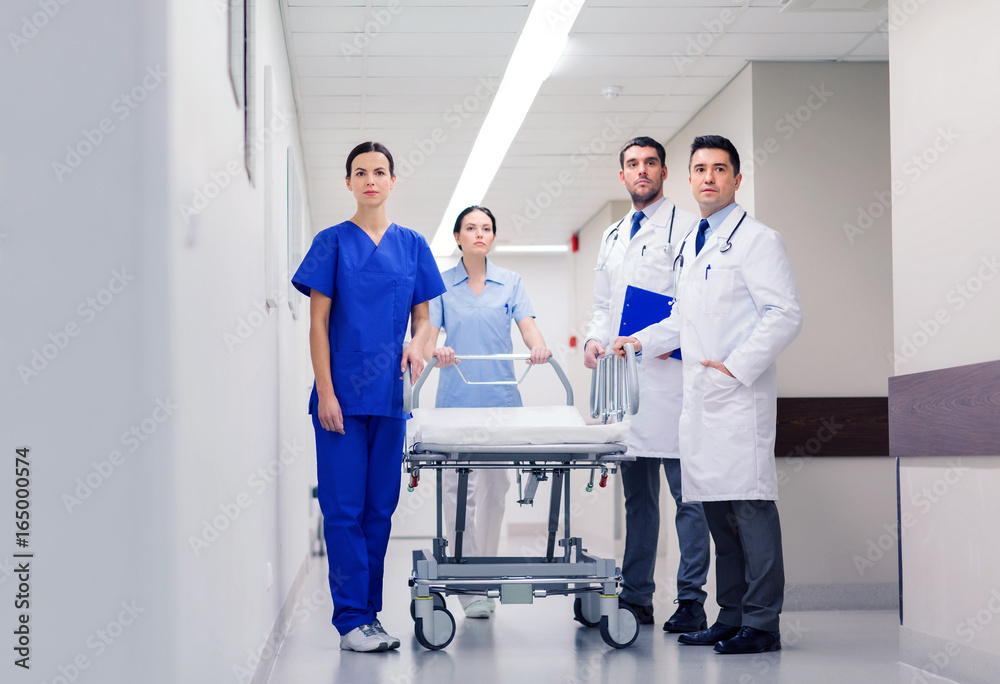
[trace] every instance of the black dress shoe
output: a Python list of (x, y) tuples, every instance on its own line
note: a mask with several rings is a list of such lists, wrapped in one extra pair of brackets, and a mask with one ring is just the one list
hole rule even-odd
[(619, 604), (630, 607), (636, 614), (640, 625), (647, 625), (653, 623), (653, 610), (652, 606), (642, 606), (631, 603), (619, 597)]
[(710, 646), (722, 641), (735, 637), (740, 631), (741, 627), (725, 625), (717, 622), (705, 630), (689, 633), (681, 634), (678, 638), (679, 644)]
[(744, 625), (735, 637), (721, 641), (715, 645), (715, 652), (726, 654), (747, 654), (781, 650), (780, 637), (780, 632), (768, 632), (749, 627)]
[(707, 619), (702, 604), (695, 600), (678, 600), (679, 607), (663, 626), (663, 631), (674, 633), (683, 633), (696, 632), (707, 628)]

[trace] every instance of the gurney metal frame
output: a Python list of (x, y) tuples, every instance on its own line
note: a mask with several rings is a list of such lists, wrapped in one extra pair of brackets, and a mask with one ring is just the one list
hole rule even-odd
[[(423, 647), (434, 650), (446, 647), (456, 634), (455, 619), (446, 607), (445, 594), (466, 594), (498, 599), (503, 603), (530, 603), (545, 596), (575, 594), (574, 617), (587, 627), (599, 627), (604, 642), (618, 649), (630, 646), (638, 636), (638, 620), (632, 608), (619, 604), (617, 590), (622, 575), (614, 559), (591, 557), (583, 547), (582, 538), (570, 536), (570, 470), (590, 469), (589, 492), (599, 469), (602, 487), (621, 461), (634, 460), (623, 443), (516, 445), (464, 445), (411, 442), (408, 437), (404, 463), (410, 475), (410, 492), (418, 483), (421, 469), (436, 470), (436, 536), (431, 549), (413, 550), (413, 568), (409, 582), (415, 636)], [(515, 469), (521, 494), (520, 503), (533, 503), (536, 484), (551, 477), (546, 553), (540, 557), (465, 557), (462, 552), (462, 538), (465, 525), (469, 472), (477, 467)], [(605, 424), (612, 415), (621, 418), (638, 410), (638, 378), (633, 345), (626, 345), (626, 360), (608, 355), (593, 373), (591, 392), (591, 417), (601, 416)], [(459, 475), (454, 553), (449, 557), (443, 526), (443, 470), (455, 469)], [(438, 360), (433, 357), (411, 390), (408, 373), (404, 380), (404, 407), (407, 412), (419, 406), (419, 391)], [(550, 358), (549, 363), (566, 389), (566, 405), (573, 406), (573, 389), (558, 363)], [(458, 356), (463, 360), (528, 360), (525, 354)], [(564, 511), (563, 538), (556, 540), (560, 509)], [(484, 384), (519, 384), (515, 381), (492, 381)], [(524, 490), (520, 486), (522, 473), (529, 478)]]

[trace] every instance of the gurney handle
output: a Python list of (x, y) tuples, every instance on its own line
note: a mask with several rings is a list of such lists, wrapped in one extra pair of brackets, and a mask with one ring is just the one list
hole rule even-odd
[[(415, 383), (411, 387), (410, 378), (410, 369), (408, 365), (404, 373), (403, 384), (403, 393), (404, 413), (409, 413), (414, 409), (419, 407), (419, 392), (427, 378), (438, 361), (437, 357), (432, 357), (426, 364), (423, 371)], [(554, 358), (550, 357), (547, 362), (552, 368), (561, 382), (566, 392), (566, 405), (573, 406), (573, 391), (570, 382), (562, 368)], [(492, 355), (459, 355), (455, 357), (464, 360), (530, 360), (530, 354), (494, 354)]]
[[(619, 421), (626, 411), (631, 415), (635, 415), (639, 407), (639, 392), (638, 369), (634, 345), (629, 343), (624, 346), (626, 356), (623, 361), (611, 353), (598, 360), (598, 366), (592, 372), (592, 377), (590, 399), (591, 417), (595, 418), (602, 417), (605, 424), (612, 413), (618, 413)], [(620, 401), (625, 401), (625, 406), (618, 406)], [(624, 365), (624, 374), (620, 376), (622, 365)]]
[(418, 378), (415, 384), (411, 385), (410, 376), (410, 367), (408, 363), (404, 373), (403, 382), (403, 411), (408, 414), (415, 408), (419, 407), (419, 392), (433, 368), (436, 366), (438, 360), (436, 356), (430, 359), (425, 365), (424, 370)]

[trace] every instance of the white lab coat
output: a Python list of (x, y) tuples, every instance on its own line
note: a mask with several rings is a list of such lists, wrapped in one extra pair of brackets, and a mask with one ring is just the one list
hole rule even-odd
[[(671, 267), (677, 247), (698, 219), (691, 213), (675, 207), (668, 197), (630, 241), (629, 236), (633, 211), (604, 232), (597, 262), (592, 315), (586, 339), (595, 339), (608, 348), (618, 336), (626, 288), (630, 285), (673, 297), (674, 279)], [(647, 357), (639, 364), (640, 406), (638, 413), (630, 418), (631, 425), (627, 442), (629, 454), (638, 457), (679, 458), (677, 428), (681, 407), (682, 366), (676, 358), (658, 359)], [(672, 232), (670, 225), (674, 211)]]
[[(679, 339), (684, 364), (684, 404), (680, 421), (682, 488), (685, 501), (777, 500), (778, 494), (774, 452), (777, 390), (776, 358), (795, 338), (802, 326), (802, 313), (795, 280), (780, 234), (747, 215), (732, 238), (729, 251), (720, 251), (745, 212), (737, 205), (706, 243), (699, 255), (695, 255), (695, 231), (687, 236), (682, 250), (683, 264), (677, 277), (678, 299), (670, 317), (637, 333), (643, 357), (675, 348)], [(722, 361), (735, 378), (700, 364), (701, 360)]]

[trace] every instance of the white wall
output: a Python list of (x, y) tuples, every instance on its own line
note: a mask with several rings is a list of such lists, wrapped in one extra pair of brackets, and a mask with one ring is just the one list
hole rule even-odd
[[(292, 146), (304, 180), (278, 3), (256, 2), (258, 130), (272, 138), (271, 146), (259, 149), (255, 185), (251, 186), (243, 163), (243, 111), (236, 103), (228, 75), (226, 20), (211, 3), (179, 0), (173, 3), (169, 26), (171, 65), (178, 86), (171, 90), (169, 251), (171, 308), (168, 313), (175, 364), (172, 389), (187, 411), (175, 427), (176, 451), (173, 458), (177, 533), (167, 544), (176, 564), (179, 671), (202, 673), (206, 681), (224, 681), (253, 668), (308, 553), (310, 491), (315, 479), (314, 442), (306, 407), (312, 377), (307, 358), (308, 302), (301, 298), (300, 319), (294, 320), (287, 304), (286, 191), (286, 149)], [(268, 247), (277, 254), (279, 291), (270, 293), (265, 282), (265, 194), (269, 192), (276, 236)], [(265, 122), (263, 115), (263, 66), (273, 66), (275, 118)], [(205, 535), (206, 522), (216, 526), (236, 505), (240, 512), (205, 549), (191, 540)], [(229, 175), (227, 167), (237, 169), (225, 186), (194, 216), (185, 215), (184, 207), (195, 207), (197, 191), (212, 198), (214, 184)], [(271, 155), (272, 187), (267, 188), (264, 155)], [(271, 294), (279, 306), (267, 309), (264, 298)]]
[[(165, 10), (161, 3), (109, 0), (97, 10), (84, 4), (55, 4), (57, 11), (49, 18), (34, 1), (6, 2), (0, 10), (0, 25), (28, 40), (13, 47), (6, 32), (0, 61), (5, 103), (0, 115), (5, 136), (0, 164), (0, 202), (4, 208), (0, 242), (0, 288), (6, 295), (0, 347), (4, 375), (0, 392), (0, 442), (6, 462), (0, 480), (0, 508), (14, 511), (14, 447), (31, 447), (31, 570), (31, 671), (18, 674), (9, 659), (4, 663), (4, 680), (52, 681), (64, 669), (87, 666), (79, 681), (168, 683), (176, 680), (171, 648), (175, 595), (170, 589), (172, 563), (167, 544), (177, 530), (169, 512), (174, 492), (170, 466), (176, 443), (173, 431), (187, 407), (183, 403), (169, 416), (156, 402), (177, 403), (172, 384), (173, 360), (168, 356), (167, 293), (161, 284), (170, 277), (166, 261), (167, 115), (171, 78), (164, 32)], [(3, 570), (0, 616), (9, 650), (17, 612), (13, 605), (16, 577)], [(12, 570), (13, 528), (0, 555), (0, 566)], [(97, 629), (115, 633), (112, 643), (97, 647)], [(134, 425), (144, 441), (128, 434)], [(137, 616), (123, 612), (124, 601)]]
[(886, 355), (891, 346), (892, 279), (889, 197), (889, 75), (887, 63), (756, 63), (752, 64), (754, 91), (754, 160), (757, 218), (782, 233), (798, 282), (805, 320), (802, 332), (780, 358), (780, 389), (783, 396), (886, 396), (892, 367)]
[[(1000, 109), (1000, 85), (996, 77), (1000, 64), (1000, 52), (991, 36), (1000, 18), (1000, 5), (988, 0), (960, 0), (956, 2), (921, 4), (919, 11), (910, 12), (912, 3), (892, 2), (891, 13), (899, 17), (890, 35), (892, 131), (892, 179), (897, 190), (893, 208), (894, 345), (896, 373), (911, 373), (997, 359), (996, 313), (1000, 308), (1000, 285), (996, 261), (1000, 254), (997, 228), (984, 206), (992, 195), (973, 198), (967, 197), (967, 167), (972, 159), (993, 159), (1000, 151), (996, 112)], [(920, 48), (932, 40), (933, 50)]]
[[(990, 194), (968, 196), (968, 168), (1000, 155), (996, 113), (1000, 105), (1000, 49), (993, 35), (1000, 22), (1000, 6), (988, 0), (917, 4), (895, 0), (890, 3), (890, 43), (893, 185), (898, 189), (893, 208), (893, 245), (895, 372), (904, 374), (996, 360), (1000, 282), (989, 262), (998, 258), (997, 229), (987, 210)], [(909, 666), (962, 682), (995, 682), (1000, 668), (1000, 632), (996, 618), (1000, 608), (996, 570), (1000, 564), (994, 522), (999, 517), (1000, 455), (958, 459), (910, 458), (901, 459), (901, 509), (905, 532), (902, 545), (904, 607), (900, 659)]]
[(664, 191), (678, 206), (700, 216), (699, 208), (692, 195), (688, 181), (688, 167), (691, 143), (696, 136), (716, 134), (729, 138), (740, 152), (742, 165), (746, 167), (740, 189), (737, 193), (736, 199), (751, 215), (755, 215), (755, 187), (754, 176), (747, 161), (750, 156), (747, 151), (754, 149), (755, 94), (752, 65), (748, 65), (677, 133), (668, 141), (664, 141), (668, 177), (664, 185)]
[[(251, 189), (241, 165), (242, 113), (234, 101), (227, 69), (227, 22), (214, 3), (179, 0), (171, 3), (109, 2), (98, 9), (52, 2), (56, 12), (47, 19), (37, 2), (6, 3), (1, 11), (4, 27), (34, 26), (26, 43), (0, 53), (10, 106), (0, 114), (9, 136), (0, 162), (5, 225), (0, 231), (0, 273), (11, 316), (0, 332), (7, 376), (0, 399), (0, 433), (6, 454), (25, 444), (32, 449), (33, 635), (32, 672), (38, 681), (166, 682), (238, 680), (237, 666), (253, 665), (307, 555), (309, 487), (314, 478), (311, 434), (307, 417), (306, 320), (292, 321), (285, 303), (264, 317), (255, 307), (264, 297), (264, 182)], [(260, 2), (257, 9), (259, 79), (267, 62), (274, 65), (277, 105), (295, 115), (277, 4)], [(186, 221), (179, 210), (234, 161), (241, 168), (193, 222)], [(284, 216), (284, 149), (297, 140), (293, 117), (275, 139), (276, 173), (272, 209)], [(301, 446), (301, 455), (259, 493), (247, 478), (274, 463), (285, 440)], [(218, 519), (219, 537), (197, 555), (188, 541)], [(5, 469), (2, 505), (13, 510)], [(13, 611), (6, 600), (0, 620), (13, 625)], [(99, 629), (114, 639), (99, 646)], [(246, 341), (227, 346), (226, 333)]]

